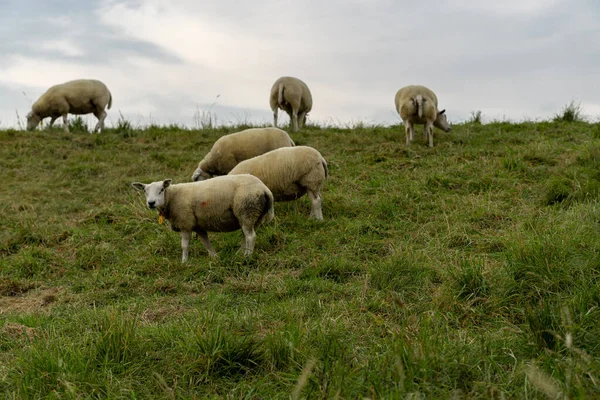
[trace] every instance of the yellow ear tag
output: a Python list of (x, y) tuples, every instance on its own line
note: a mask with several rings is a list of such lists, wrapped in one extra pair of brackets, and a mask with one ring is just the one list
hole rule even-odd
[(162, 224), (164, 220), (164, 218), (162, 214), (159, 214), (159, 216), (158, 220), (159, 224)]

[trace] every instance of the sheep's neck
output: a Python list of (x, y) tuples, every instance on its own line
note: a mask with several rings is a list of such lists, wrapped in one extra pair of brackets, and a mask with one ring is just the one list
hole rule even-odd
[(170, 201), (169, 195), (169, 191), (165, 189), (164, 199), (165, 199), (164, 205), (162, 207), (158, 207), (157, 209), (159, 213), (159, 221), (163, 218), (164, 218), (168, 219), (169, 215), (169, 199)]

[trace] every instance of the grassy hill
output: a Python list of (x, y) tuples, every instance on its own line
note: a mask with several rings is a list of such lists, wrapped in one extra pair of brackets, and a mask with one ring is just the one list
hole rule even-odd
[(316, 147), (328, 161), (330, 176), (323, 192), (323, 222), (309, 220), (309, 198), (275, 205), (276, 220), (258, 230), (255, 254), (246, 260), (236, 253), (242, 239), (242, 232), (208, 234), (220, 258), (212, 261), (194, 235), (188, 264), (180, 264), (180, 236), (162, 224), (129, 183), (172, 178), (175, 183), (188, 181), (198, 162), (218, 137), (239, 128), (185, 130), (170, 126), (133, 130), (128, 124), (96, 136), (81, 132), (0, 130), (0, 392), (7, 398), (282, 398), (448, 398), (454, 396), (493, 398), (600, 397), (600, 125), (582, 122), (456, 124), (451, 134), (436, 133), (434, 149), (425, 146), (419, 127), (414, 144), (405, 146), (403, 127), (355, 127), (351, 129), (309, 127), (292, 136), (296, 143)]

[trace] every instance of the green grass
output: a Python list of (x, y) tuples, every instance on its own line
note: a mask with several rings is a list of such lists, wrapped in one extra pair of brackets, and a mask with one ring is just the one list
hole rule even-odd
[(197, 164), (218, 137), (237, 128), (192, 130), (154, 126), (139, 131), (123, 120), (116, 128), (95, 136), (80, 130), (0, 131), (0, 216), (0, 393), (6, 398), (249, 398), (447, 398), (458, 396), (477, 398), (600, 398), (600, 125), (583, 122), (496, 123), (482, 124), (478, 121), (456, 125), (451, 134), (436, 133), (435, 148), (429, 149), (420, 138), (407, 148), (402, 127), (307, 128), (292, 136), (297, 144), (315, 146), (328, 161), (330, 176), (323, 192), (323, 222), (309, 220), (309, 199), (275, 204), (276, 220), (258, 230), (255, 254), (246, 260), (237, 254), (242, 232), (209, 234), (220, 259), (212, 261), (197, 238), (192, 241), (189, 263), (180, 264), (180, 236), (158, 221), (129, 183), (172, 178), (175, 183), (188, 181)]

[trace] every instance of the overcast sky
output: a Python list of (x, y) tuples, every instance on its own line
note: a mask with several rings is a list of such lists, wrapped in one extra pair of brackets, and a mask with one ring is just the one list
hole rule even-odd
[(133, 123), (177, 123), (193, 126), (199, 110), (216, 112), (220, 123), (247, 121), (257, 123), (272, 121), (268, 98), (272, 83), (283, 74), (299, 77), (311, 88), (314, 104), (308, 120), (346, 124), (361, 121), (371, 123), (398, 123), (399, 117), (394, 109), (394, 93), (402, 86), (420, 83), (433, 89), (452, 122), (467, 119), (471, 111), (481, 110), (486, 121), (493, 119), (547, 119), (574, 98), (593, 121), (600, 118), (600, 4), (599, 0), (449, 0), (444, 2), (391, 0), (218, 0), (133, 0), (129, 1), (33, 0), (0, 0), (0, 127), (16, 126), (18, 113), (23, 118), (32, 103), (51, 85), (78, 78), (96, 78), (105, 82), (113, 94), (113, 105), (106, 123), (116, 124), (120, 112)]

